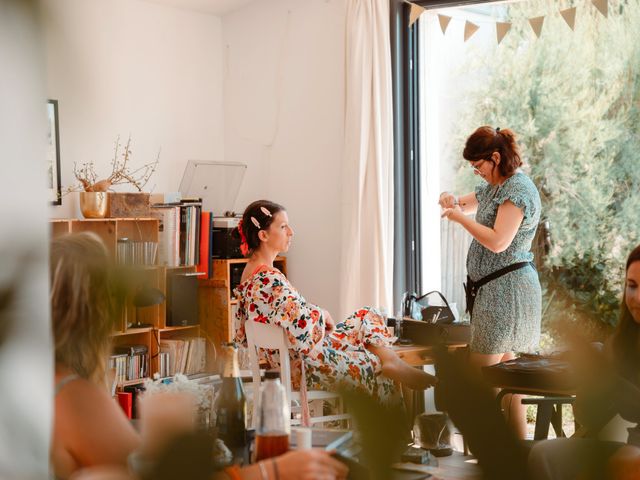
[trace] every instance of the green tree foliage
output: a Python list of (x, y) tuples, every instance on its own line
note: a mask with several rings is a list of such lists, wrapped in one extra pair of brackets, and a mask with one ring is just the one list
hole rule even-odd
[[(640, 21), (640, 0), (609, 1), (609, 17), (605, 18), (588, 2), (577, 4), (575, 31), (571, 31), (558, 12), (561, 3), (540, 0), (511, 4), (505, 11), (512, 28), (499, 46), (485, 56), (477, 55), (467, 68), (485, 72), (487, 81), (479, 84), (467, 99), (467, 113), (460, 118), (456, 151), (461, 151), (466, 136), (478, 126), (485, 124), (511, 128), (518, 134), (529, 173), (541, 192), (545, 217), (550, 220), (553, 243), (542, 272), (547, 308), (546, 319), (563, 317), (572, 321), (583, 315), (611, 325), (615, 324), (622, 283), (623, 265), (629, 250), (640, 241), (640, 93), (640, 43), (636, 40)], [(546, 14), (541, 36), (537, 39), (526, 19)], [(468, 188), (471, 181), (470, 173), (461, 164), (459, 182)]]

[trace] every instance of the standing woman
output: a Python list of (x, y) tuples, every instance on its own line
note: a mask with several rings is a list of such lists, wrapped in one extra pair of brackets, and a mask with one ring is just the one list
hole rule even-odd
[[(439, 203), (443, 209), (442, 216), (461, 225), (474, 237), (467, 256), (467, 307), (471, 314), (472, 328), (470, 362), (478, 369), (514, 358), (514, 352), (529, 351), (536, 348), (539, 341), (541, 317), (541, 289), (537, 273), (533, 264), (532, 242), (540, 219), (541, 205), (539, 194), (534, 184), (519, 168), (522, 162), (515, 135), (511, 130), (481, 126), (467, 139), (463, 154), (476, 174), (484, 180), (472, 193), (457, 197), (445, 191), (440, 196)], [(525, 424), (524, 408), (517, 397), (505, 398), (509, 409), (509, 421), (519, 436), (524, 438)], [(475, 221), (468, 216), (475, 213)]]

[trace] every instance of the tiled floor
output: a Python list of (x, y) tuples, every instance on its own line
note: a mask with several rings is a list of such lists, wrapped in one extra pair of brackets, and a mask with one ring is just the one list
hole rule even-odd
[(433, 479), (452, 480), (480, 480), (482, 477), (482, 472), (475, 459), (471, 456), (465, 456), (460, 452), (455, 452), (451, 456), (437, 458), (438, 466), (427, 466), (411, 464), (403, 464), (403, 466), (412, 471), (418, 472), (422, 472), (431, 474)]

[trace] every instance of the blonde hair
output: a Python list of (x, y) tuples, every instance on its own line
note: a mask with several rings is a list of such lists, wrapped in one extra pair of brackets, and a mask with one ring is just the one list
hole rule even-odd
[(113, 288), (111, 261), (106, 247), (98, 236), (89, 232), (62, 236), (51, 241), (50, 260), (51, 290), (50, 296), (56, 365), (64, 365), (82, 377), (97, 383), (104, 384), (108, 357), (111, 347), (111, 334), (117, 311)]

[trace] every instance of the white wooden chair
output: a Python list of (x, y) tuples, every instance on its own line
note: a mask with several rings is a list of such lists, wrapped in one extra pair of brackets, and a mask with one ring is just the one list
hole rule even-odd
[[(258, 349), (279, 350), (281, 379), (291, 406), (292, 413), (301, 411), (299, 392), (292, 391), (288, 338), (283, 328), (273, 325), (260, 323), (252, 321), (245, 321), (245, 328), (253, 381), (253, 395), (252, 426), (256, 428), (257, 418), (256, 409), (258, 405), (261, 379), (258, 357)], [(324, 401), (336, 400), (342, 412), (342, 405), (340, 396), (335, 393), (319, 390), (307, 390), (307, 396), (311, 419), (311, 425), (338, 420), (350, 420), (350, 415), (343, 413), (331, 415), (323, 415)], [(296, 425), (300, 424), (300, 419), (293, 418), (291, 424)]]

